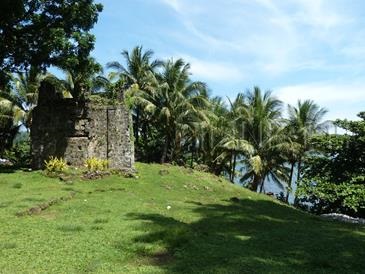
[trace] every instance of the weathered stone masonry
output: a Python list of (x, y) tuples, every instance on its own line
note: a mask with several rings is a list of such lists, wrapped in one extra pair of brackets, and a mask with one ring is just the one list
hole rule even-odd
[[(130, 122), (130, 114), (124, 105), (101, 106), (90, 103), (81, 104), (72, 99), (61, 99), (54, 96), (42, 96), (42, 90), (43, 86), (40, 91), (40, 98), (42, 98), (33, 112), (33, 118), (31, 131), (32, 147), (33, 167), (38, 169), (44, 167), (44, 160), (48, 160), (50, 156), (55, 156), (64, 158), (68, 164), (76, 166), (81, 166), (87, 158), (95, 157), (101, 159), (108, 159), (111, 168), (118, 169), (133, 169), (134, 165), (134, 151), (132, 133)], [(52, 94), (49, 86), (46, 87), (48, 94)]]

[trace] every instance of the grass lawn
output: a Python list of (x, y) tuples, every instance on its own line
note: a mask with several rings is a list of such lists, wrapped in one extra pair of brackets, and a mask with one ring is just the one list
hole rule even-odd
[[(114, 176), (92, 181), (75, 181), (71, 184), (59, 180), (45, 177), (38, 172), (0, 173), (0, 273), (83, 273), (87, 272), (104, 273), (332, 273), (365, 273), (365, 227), (336, 223), (304, 213), (282, 204), (264, 195), (258, 195), (212, 175), (175, 167), (157, 165), (137, 164), (139, 179)], [(73, 198), (54, 204), (40, 213), (29, 216), (19, 217), (15, 214), (56, 198), (68, 196), (71, 191), (76, 193)], [(169, 170), (169, 174), (159, 175), (161, 169)]]

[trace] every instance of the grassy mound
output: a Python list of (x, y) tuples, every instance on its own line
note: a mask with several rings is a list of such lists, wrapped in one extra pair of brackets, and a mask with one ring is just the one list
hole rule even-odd
[[(169, 166), (138, 164), (139, 179), (112, 176), (92, 181), (65, 182), (56, 178), (47, 178), (36, 172), (0, 173), (0, 273), (81, 273), (85, 272), (106, 273), (365, 273), (365, 227), (335, 223), (309, 215), (282, 204), (264, 195), (258, 195), (212, 175)], [(30, 214), (16, 214), (35, 208)]]

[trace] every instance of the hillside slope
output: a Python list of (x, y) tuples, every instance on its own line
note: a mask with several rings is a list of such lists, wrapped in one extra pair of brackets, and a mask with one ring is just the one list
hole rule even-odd
[[(137, 164), (139, 179), (129, 179), (113, 176), (98, 180), (67, 182), (45, 177), (38, 172), (0, 173), (0, 273), (82, 273), (86, 272), (105, 273), (365, 273), (365, 227), (325, 221), (282, 204), (264, 195), (258, 195), (212, 175), (170, 166)], [(32, 216), (15, 216), (20, 213), (61, 197), (54, 204), (40, 212), (34, 209)]]

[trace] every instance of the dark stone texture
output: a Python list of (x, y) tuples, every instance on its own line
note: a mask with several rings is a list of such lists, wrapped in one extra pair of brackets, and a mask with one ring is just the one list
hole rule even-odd
[[(84, 164), (85, 159), (93, 157), (109, 160), (110, 168), (124, 170), (128, 169), (133, 170), (134, 166), (134, 148), (131, 134), (133, 134), (130, 125), (130, 113), (124, 105), (103, 106), (95, 105), (89, 102), (83, 103), (79, 103), (72, 99), (61, 99), (56, 96), (52, 95), (48, 97), (44, 95), (33, 112), (33, 118), (31, 130), (32, 147), (33, 167), (40, 170), (44, 165), (44, 161), (49, 159), (50, 156), (61, 157), (65, 159), (68, 164), (75, 166), (80, 166)], [(40, 90), (44, 89), (48, 87), (42, 86)]]

